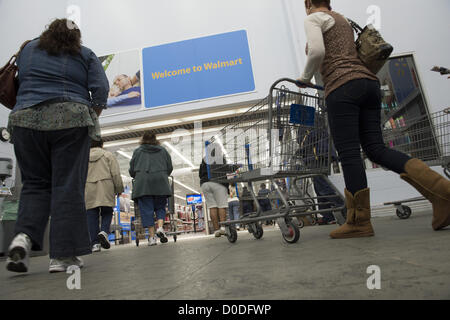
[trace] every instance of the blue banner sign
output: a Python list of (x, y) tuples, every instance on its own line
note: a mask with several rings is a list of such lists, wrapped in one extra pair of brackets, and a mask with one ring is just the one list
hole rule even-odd
[(148, 108), (235, 94), (254, 91), (255, 87), (248, 41), (246, 30), (241, 30), (233, 32), (193, 39), (143, 49), (143, 69), (145, 97), (145, 106)]
[(186, 200), (188, 205), (201, 204), (202, 202), (202, 198), (201, 194), (193, 194), (189, 195), (186, 195)]

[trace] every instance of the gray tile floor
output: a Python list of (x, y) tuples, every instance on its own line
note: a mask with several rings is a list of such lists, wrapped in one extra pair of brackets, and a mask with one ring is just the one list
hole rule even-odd
[[(376, 237), (344, 240), (331, 240), (328, 235), (336, 226), (315, 226), (302, 228), (300, 241), (292, 246), (283, 242), (279, 230), (268, 228), (261, 240), (256, 240), (246, 231), (240, 232), (236, 244), (230, 244), (224, 237), (218, 239), (210, 237), (181, 240), (154, 247), (129, 245), (113, 247), (100, 253), (83, 257), (86, 266), (81, 270), (81, 290), (69, 290), (66, 285), (70, 273), (48, 274), (48, 257), (32, 257), (29, 274), (14, 274), (6, 271), (4, 261), (0, 261), (0, 299), (173, 299), (177, 300), (220, 299), (388, 299), (450, 299), (450, 229), (436, 232), (431, 229), (431, 211), (413, 213), (409, 220), (400, 220), (395, 216), (373, 218)], [(381, 271), (381, 290), (368, 290), (366, 281), (371, 275), (366, 272), (369, 265), (378, 265)]]

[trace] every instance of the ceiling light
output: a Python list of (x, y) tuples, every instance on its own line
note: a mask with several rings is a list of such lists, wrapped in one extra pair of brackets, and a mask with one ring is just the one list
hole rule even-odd
[(119, 146), (134, 144), (139, 143), (140, 139), (131, 139), (133, 140), (118, 141), (106, 142), (104, 143), (104, 147), (107, 148)]
[(200, 194), (200, 192), (197, 192), (199, 191), (193, 189), (190, 187), (174, 179), (172, 180), (177, 184), (178, 184), (187, 189), (197, 194)]
[(167, 141), (163, 143), (165, 145), (177, 155), (184, 161), (194, 169), (196, 168), (192, 163), (192, 162), (185, 157), (175, 148), (168, 142)]
[(177, 119), (169, 119), (171, 120), (159, 121), (143, 124), (141, 124), (128, 126), (128, 129), (132, 130), (147, 129), (165, 126), (181, 123), (181, 120)]
[(131, 158), (133, 157), (128, 154), (124, 152), (119, 150), (118, 152), (117, 150), (117, 153), (129, 159), (133, 159)]

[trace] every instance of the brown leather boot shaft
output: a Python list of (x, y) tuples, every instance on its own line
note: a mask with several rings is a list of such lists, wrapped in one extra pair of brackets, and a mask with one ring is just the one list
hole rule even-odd
[(403, 179), (414, 187), (426, 198), (432, 203), (433, 209), (433, 217), (432, 226), (434, 230), (438, 230), (450, 225), (450, 181), (431, 169), (422, 161), (418, 159), (410, 159), (405, 166), (405, 173), (400, 175), (402, 180)]
[(347, 222), (334, 231), (330, 233), (330, 237), (337, 239), (365, 237), (374, 236), (374, 231), (370, 221), (371, 217), (370, 204), (370, 190), (366, 188), (352, 195), (349, 191), (345, 190), (347, 209)]
[(219, 218), (218, 214), (217, 209), (212, 209), (210, 210), (210, 214), (211, 220), (214, 228), (214, 232), (216, 230), (219, 230)]
[(354, 224), (355, 222), (355, 213), (354, 198), (352, 194), (346, 189), (344, 190), (346, 209), (347, 207), (347, 216), (346, 223), (349, 224)]

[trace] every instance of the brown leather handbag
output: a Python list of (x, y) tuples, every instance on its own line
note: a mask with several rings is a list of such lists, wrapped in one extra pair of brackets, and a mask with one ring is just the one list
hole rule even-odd
[(12, 56), (6, 65), (0, 69), (0, 103), (12, 110), (16, 103), (16, 99), (18, 87), (18, 81), (17, 76), (18, 68), (16, 64), (16, 60), (22, 50), (31, 40), (28, 40), (23, 43), (19, 50), (16, 54)]

